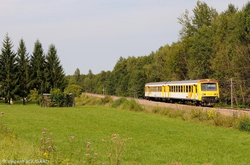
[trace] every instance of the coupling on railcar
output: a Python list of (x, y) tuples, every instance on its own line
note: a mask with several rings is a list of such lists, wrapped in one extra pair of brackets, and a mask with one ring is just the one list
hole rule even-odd
[(174, 102), (175, 101), (188, 102), (186, 101), (192, 102), (196, 104), (203, 105), (212, 105), (216, 104), (219, 100), (220, 95), (219, 94), (219, 90), (218, 81), (210, 79), (204, 79), (200, 80), (195, 80), (173, 81), (155, 82), (147, 83), (145, 86), (145, 98), (149, 100), (157, 100)]

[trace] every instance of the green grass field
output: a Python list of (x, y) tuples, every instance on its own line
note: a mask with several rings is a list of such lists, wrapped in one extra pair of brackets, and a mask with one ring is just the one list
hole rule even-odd
[[(111, 143), (103, 142), (105, 140), (110, 141), (112, 134), (118, 134), (123, 138), (133, 138), (125, 142), (125, 150), (121, 156), (121, 164), (135, 164), (150, 165), (173, 164), (194, 165), (207, 164), (220, 165), (249, 164), (250, 160), (249, 154), (250, 148), (250, 133), (232, 129), (208, 126), (192, 123), (157, 115), (140, 112), (135, 112), (99, 106), (80, 106), (68, 108), (42, 108), (36, 105), (8, 105), (0, 104), (0, 112), (5, 112), (1, 119), (8, 128), (13, 128), (14, 139), (19, 142), (13, 142), (7, 145), (3, 142), (3, 136), (0, 145), (4, 150), (0, 156), (0, 161), (4, 159), (26, 159), (25, 152), (36, 152), (41, 146), (40, 138), (42, 138), (43, 127), (47, 129), (46, 134), (53, 133), (52, 140), (58, 154), (60, 159), (66, 164), (68, 162), (78, 162), (80, 158), (84, 158), (88, 152), (86, 146), (87, 142), (91, 142), (92, 146), (92, 153), (98, 153), (98, 161), (110, 164), (106, 153), (107, 148), (111, 148)], [(13, 148), (21, 148), (20, 155), (18, 152), (11, 156)], [(70, 139), (74, 135), (74, 139)]]

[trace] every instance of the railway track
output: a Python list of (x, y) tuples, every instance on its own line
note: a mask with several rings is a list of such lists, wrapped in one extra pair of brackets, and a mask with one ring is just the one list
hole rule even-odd
[(216, 107), (220, 109), (225, 109), (239, 111), (243, 111), (250, 112), (250, 109), (236, 108), (222, 107)]
[[(151, 101), (143, 99), (129, 98), (129, 97), (126, 99), (135, 99), (137, 102), (143, 106), (147, 106), (146, 105), (150, 106), (165, 107), (177, 109), (184, 110), (200, 110), (204, 111), (213, 110), (216, 112), (218, 112), (223, 115), (228, 116), (241, 116), (246, 115), (250, 117), (250, 109), (229, 108), (227, 107), (205, 107), (190, 105), (182, 104), (170, 103), (154, 101)], [(84, 93), (82, 94), (94, 97), (104, 98), (107, 95), (95, 94), (88, 93)], [(111, 98), (115, 100), (120, 98), (122, 97), (114, 96), (110, 96)]]

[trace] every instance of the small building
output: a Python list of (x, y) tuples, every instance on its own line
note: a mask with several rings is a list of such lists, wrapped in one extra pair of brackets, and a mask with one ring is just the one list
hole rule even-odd
[(50, 107), (51, 105), (51, 94), (49, 93), (43, 93), (42, 98), (40, 102), (41, 107)]
[(42, 96), (42, 98), (40, 102), (40, 105), (43, 107), (71, 107), (75, 106), (75, 102), (74, 97), (71, 93), (63, 94), (53, 94), (55, 95), (48, 93), (44, 93)]

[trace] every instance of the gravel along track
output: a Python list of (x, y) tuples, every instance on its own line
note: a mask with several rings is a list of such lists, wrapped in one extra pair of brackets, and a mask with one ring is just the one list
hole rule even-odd
[[(143, 99), (135, 99), (136, 101), (143, 106), (147, 106), (145, 105), (156, 107), (154, 106), (161, 107), (166, 107), (175, 109), (186, 110), (198, 110), (207, 111), (213, 109), (223, 115), (227, 116), (231, 116), (235, 115), (239, 116), (246, 115), (250, 117), (250, 110), (248, 109), (233, 109), (229, 108), (211, 107), (205, 107), (189, 105), (181, 104), (177, 104), (161, 102), (151, 101)], [(89, 96), (103, 98), (108, 95), (93, 94), (89, 93), (83, 93), (83, 95), (87, 95)], [(116, 100), (122, 97), (114, 96), (109, 96), (113, 99)], [(126, 98), (129, 99), (133, 99), (135, 98)]]

